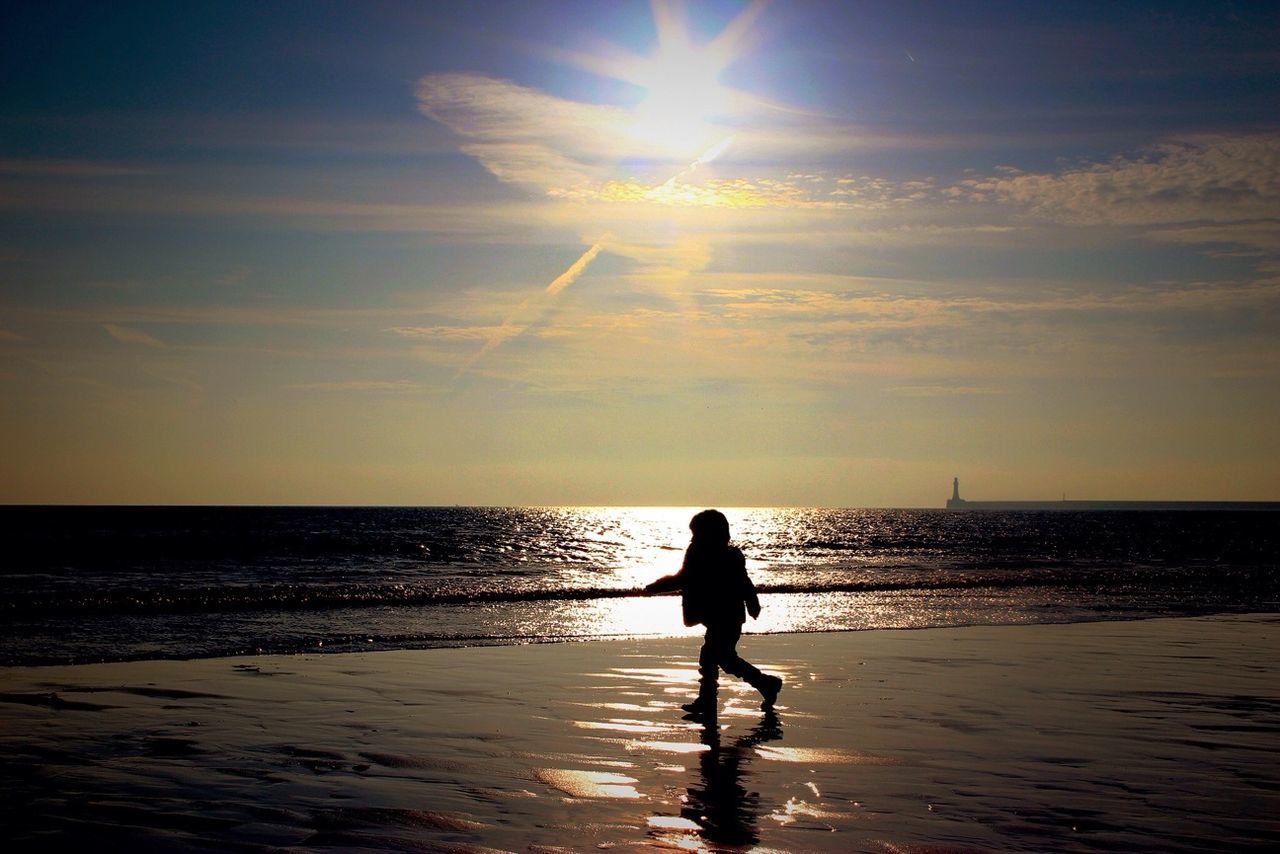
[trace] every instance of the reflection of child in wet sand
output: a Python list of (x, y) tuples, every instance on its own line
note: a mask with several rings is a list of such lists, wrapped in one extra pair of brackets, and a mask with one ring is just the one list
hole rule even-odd
[(743, 679), (763, 694), (762, 708), (771, 709), (783, 684), (779, 677), (765, 674), (737, 655), (736, 645), (741, 636), (746, 611), (754, 620), (760, 614), (760, 606), (755, 589), (745, 569), (745, 558), (737, 547), (731, 545), (727, 517), (715, 510), (705, 510), (695, 515), (690, 522), (692, 538), (679, 573), (658, 579), (644, 588), (646, 594), (681, 590), (684, 622), (688, 626), (704, 624), (706, 631), (699, 659), (700, 685), (697, 699), (683, 707), (694, 715), (715, 714), (719, 669)]

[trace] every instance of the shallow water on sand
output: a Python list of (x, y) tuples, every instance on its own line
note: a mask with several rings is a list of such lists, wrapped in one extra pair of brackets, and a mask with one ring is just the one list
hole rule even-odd
[(738, 682), (723, 683), (715, 721), (684, 721), (678, 707), (694, 688), (696, 643), (676, 640), (573, 644), (552, 647), (395, 652), (357, 656), (270, 657), (7, 671), (0, 780), (11, 794), (2, 809), (8, 839), (24, 846), (53, 834), (65, 842), (172, 849), (207, 845), (255, 850), (294, 846), (378, 850), (648, 850), (654, 846), (690, 850), (898, 851), (903, 850), (1238, 850), (1280, 843), (1274, 816), (1280, 776), (1273, 760), (1280, 720), (1274, 616), (1025, 627), (979, 627), (943, 632), (883, 632), (746, 639), (743, 652), (787, 683), (775, 713), (760, 712), (755, 694)]

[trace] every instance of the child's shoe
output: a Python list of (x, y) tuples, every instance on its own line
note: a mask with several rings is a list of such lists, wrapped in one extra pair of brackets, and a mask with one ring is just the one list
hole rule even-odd
[(706, 717), (714, 717), (717, 712), (717, 705), (715, 701), (702, 698), (699, 698), (694, 701), (689, 703), (684, 704), (680, 707), (688, 713), (685, 717), (689, 719), (694, 719)]
[(763, 700), (761, 706), (762, 710), (772, 710), (783, 684), (783, 680), (779, 677), (770, 675), (765, 677), (759, 689), (763, 696)]

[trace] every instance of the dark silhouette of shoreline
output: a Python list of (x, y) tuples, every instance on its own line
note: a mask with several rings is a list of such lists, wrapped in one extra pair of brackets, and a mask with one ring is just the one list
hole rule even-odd
[(960, 498), (958, 478), (954, 478), (952, 496), (944, 503), (947, 509), (977, 510), (1030, 511), (1057, 510), (1111, 510), (1122, 511), (1126, 510), (1201, 511), (1280, 511), (1280, 501), (1194, 501), (1172, 500), (1068, 500), (1064, 498), (1057, 501), (1029, 500), (1011, 500), (977, 501)]

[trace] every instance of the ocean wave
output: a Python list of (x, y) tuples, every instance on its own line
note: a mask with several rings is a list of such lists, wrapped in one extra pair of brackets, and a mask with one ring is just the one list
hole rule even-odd
[[(165, 590), (122, 588), (90, 592), (73, 591), (10, 592), (0, 604), (0, 620), (103, 614), (176, 614), (269, 611), (306, 611), (390, 607), (421, 607), (502, 603), (578, 601), (641, 597), (647, 595), (639, 588), (597, 587), (507, 589), (491, 587), (463, 589), (405, 584), (358, 584), (306, 586), (290, 584), (271, 584)], [(897, 567), (890, 577), (837, 581), (764, 583), (756, 586), (759, 594), (826, 594), (1056, 587), (1121, 592), (1144, 589), (1280, 592), (1280, 567), (1262, 566), (1143, 568), (1085, 568), (1073, 566), (1016, 571), (995, 570), (930, 574), (921, 568), (909, 573)]]
[[(7, 507), (0, 510), (0, 665), (506, 643), (683, 630), (675, 602), (644, 602), (637, 585), (675, 570), (687, 537), (687, 508), (409, 508)], [(953, 513), (941, 510), (843, 510), (756, 508), (729, 511), (733, 531), (763, 598), (764, 612), (751, 631), (861, 630), (1018, 621), (1051, 622), (1192, 613), (1207, 609), (1280, 610), (1280, 513), (1186, 512)]]

